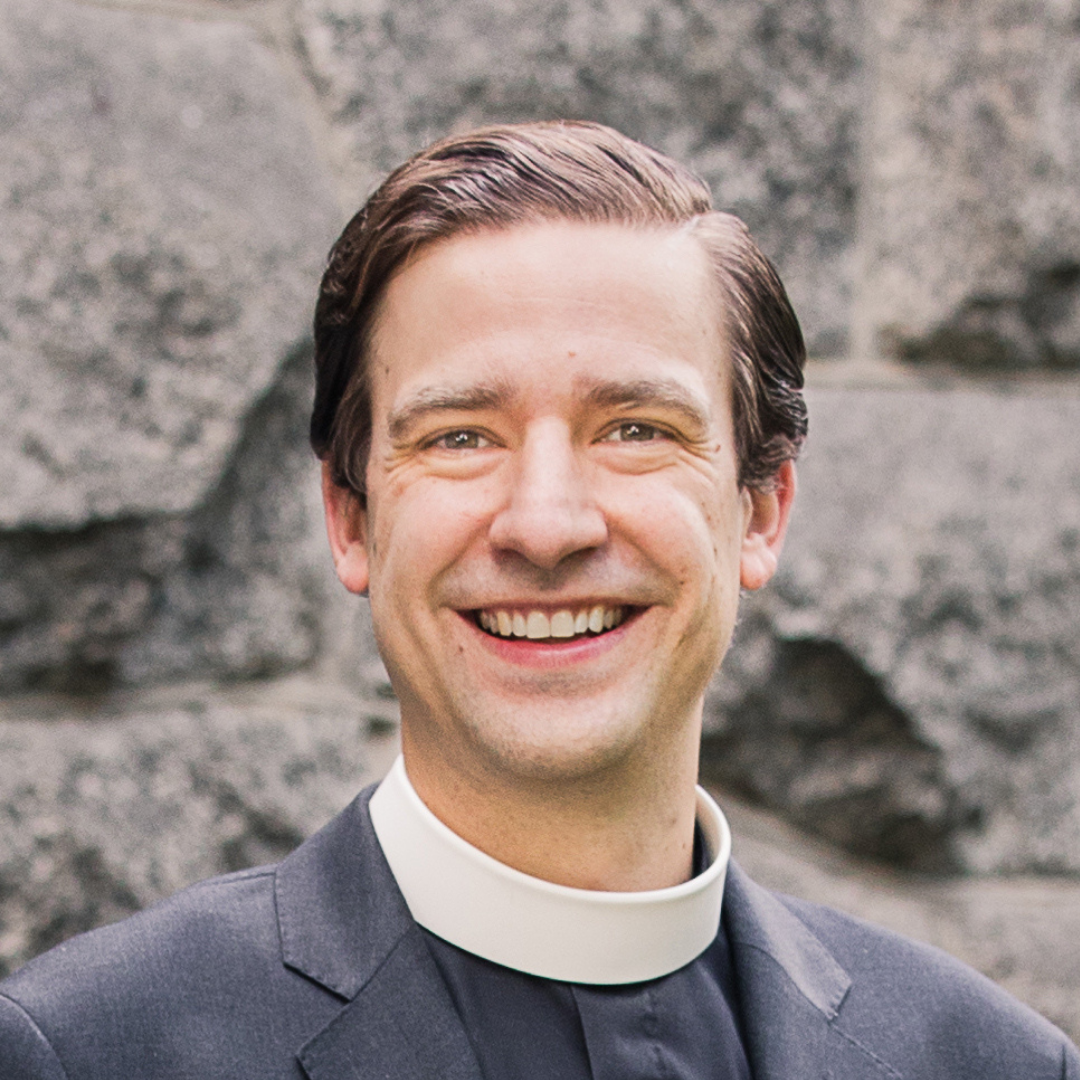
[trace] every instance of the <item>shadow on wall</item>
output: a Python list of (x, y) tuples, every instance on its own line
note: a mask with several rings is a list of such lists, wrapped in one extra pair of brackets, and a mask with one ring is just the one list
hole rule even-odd
[(161, 514), (92, 523), (72, 529), (34, 527), (0, 533), (0, 693), (53, 692), (99, 694), (114, 688), (187, 678), (249, 678), (273, 676), (313, 661), (318, 649), (326, 589), (332, 585), (320, 534), (314, 467), (305, 439), (312, 362), (309, 343), (294, 348), (274, 386), (251, 408), (230, 465), (199, 507), (185, 515)]
[(938, 365), (960, 365), (973, 372), (995, 372), (1039, 369), (1074, 372), (1080, 365), (1080, 264), (1070, 261), (1028, 275), (1026, 288), (1018, 295), (979, 295), (968, 298), (951, 317), (926, 335), (908, 336), (896, 327), (882, 329), (880, 336), (882, 351), (905, 361)]
[(728, 710), (721, 730), (706, 733), (702, 749), (702, 776), (766, 807), (780, 810), (797, 825), (855, 854), (909, 870), (934, 873), (956, 871), (961, 865), (953, 846), (956, 833), (978, 828), (980, 814), (946, 778), (940, 750), (921, 738), (910, 717), (890, 699), (879, 680), (842, 646), (830, 640), (777, 640), (769, 677), (749, 689), (736, 708)]

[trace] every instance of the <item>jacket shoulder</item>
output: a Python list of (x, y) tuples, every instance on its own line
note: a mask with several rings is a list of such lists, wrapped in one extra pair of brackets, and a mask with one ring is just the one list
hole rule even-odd
[(0, 990), (15, 1000), (46, 1004), (59, 996), (85, 996), (85, 990), (110, 991), (136, 980), (140, 968), (175, 971), (208, 965), (218, 966), (226, 959), (221, 950), (235, 963), (237, 953), (248, 956), (270, 950), (276, 937), (272, 895), (274, 866), (247, 870), (201, 881), (121, 921), (73, 937), (31, 961), (0, 984)]
[(888, 1061), (908, 1061), (912, 1075), (952, 1076), (1080, 1078), (1080, 1053), (1062, 1031), (979, 972), (936, 947), (918, 942), (830, 908), (780, 894), (773, 895), (823, 943), (851, 978), (851, 985), (837, 1012), (835, 1025), (850, 1037), (880, 1047), (879, 1056)]
[[(320, 1025), (329, 995), (283, 965), (274, 898), (275, 867), (264, 867), (206, 880), (120, 922), (77, 936), (35, 959), (0, 984), (0, 1076), (43, 1080), (130, 1076), (227, 1076), (239, 1053), (256, 1070), (244, 1075), (295, 1075), (293, 1052)], [(273, 1047), (288, 1046), (290, 1072), (281, 1073), (283, 1058), (274, 1063)], [(154, 1063), (168, 1061), (173, 1071), (162, 1072)]]
[(28, 1080), (68, 1080), (65, 1070), (43, 1032), (24, 1009), (13, 1000), (0, 993), (0, 1078), (24, 1078)]

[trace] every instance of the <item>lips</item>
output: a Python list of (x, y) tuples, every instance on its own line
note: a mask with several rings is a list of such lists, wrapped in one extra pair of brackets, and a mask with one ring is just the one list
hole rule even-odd
[(475, 613), (476, 621), (482, 630), (493, 636), (505, 638), (521, 638), (533, 640), (569, 640), (599, 635), (620, 625), (627, 616), (628, 609), (621, 605), (594, 604), (589, 606), (548, 610), (516, 608), (484, 608)]

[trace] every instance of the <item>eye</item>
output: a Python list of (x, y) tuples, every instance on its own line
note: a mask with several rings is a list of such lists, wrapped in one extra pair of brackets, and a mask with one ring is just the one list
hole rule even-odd
[(615, 442), (647, 442), (670, 437), (667, 432), (653, 425), (639, 421), (626, 421), (621, 423), (604, 436), (602, 441)]
[(452, 450), (471, 450), (484, 448), (492, 445), (490, 441), (478, 432), (470, 429), (462, 429), (445, 433), (434, 439), (429, 445), (437, 449)]

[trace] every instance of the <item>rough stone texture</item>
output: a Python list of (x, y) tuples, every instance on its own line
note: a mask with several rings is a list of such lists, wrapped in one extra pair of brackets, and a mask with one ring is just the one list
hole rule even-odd
[(479, 123), (566, 117), (606, 122), (691, 164), (711, 183), (718, 205), (741, 214), (780, 269), (801, 313), (812, 349), (822, 354), (842, 351), (847, 333), (853, 238), (861, 5), (857, 0), (678, 2), (674, 0), (582, 0), (576, 3), (525, 5), (491, 0), (300, 0), (299, 24), (314, 77), (365, 186), (432, 139)]
[(857, 291), (855, 339), (861, 352), (880, 349), (899, 358), (983, 368), (1077, 367), (1080, 363), (1080, 5), (1073, 0), (899, 0), (869, 7), (872, 86), (864, 122), (864, 171), (861, 181), (861, 288)]
[(323, 685), (276, 686), (268, 694), (209, 694), (195, 687), (169, 704), (144, 704), (128, 715), (86, 717), (86, 709), (56, 717), (0, 720), (0, 891), (0, 976), (71, 934), (120, 918), (192, 882), (214, 874), (280, 859), (386, 769), (394, 750), (393, 703), (377, 697), (378, 684), (368, 684), (372, 699), (350, 698)]
[(711, 691), (707, 756), (724, 781), (852, 850), (916, 868), (1080, 874), (1080, 442), (1080, 397), (1012, 393), (830, 390), (811, 394), (812, 432), (796, 509), (777, 581), (745, 603), (733, 650)]
[(339, 216), (278, 62), (245, 27), (84, 8), (57, 0), (9, 0), (0, 13), (0, 136), (4, 145), (0, 178), (0, 396), (8, 419), (0, 430), (0, 528), (78, 528), (96, 520), (187, 511), (198, 505), (220, 477), (250, 407), (273, 384), (284, 357), (306, 337), (318, 273)]
[(288, 362), (278, 383), (248, 415), (244, 433), (224, 475), (194, 513), (96, 522), (78, 530), (23, 529), (0, 533), (0, 689), (10, 692), (51, 689), (82, 692), (186, 677), (253, 677), (270, 675), (314, 661), (325, 639), (327, 612), (346, 596), (333, 576), (322, 528), (315, 465), (304, 442), (311, 355), (302, 349)]
[(6, 418), (0, 436), (0, 693), (44, 688), (79, 689), (168, 678), (261, 675), (310, 662), (316, 653), (329, 576), (304, 429), (310, 390), (310, 356), (305, 344), (320, 264), (338, 216), (279, 62), (246, 27), (90, 9), (51, 0), (40, 4), (14, 0), (0, 11), (0, 131), (5, 149), (0, 169), (0, 398)]

